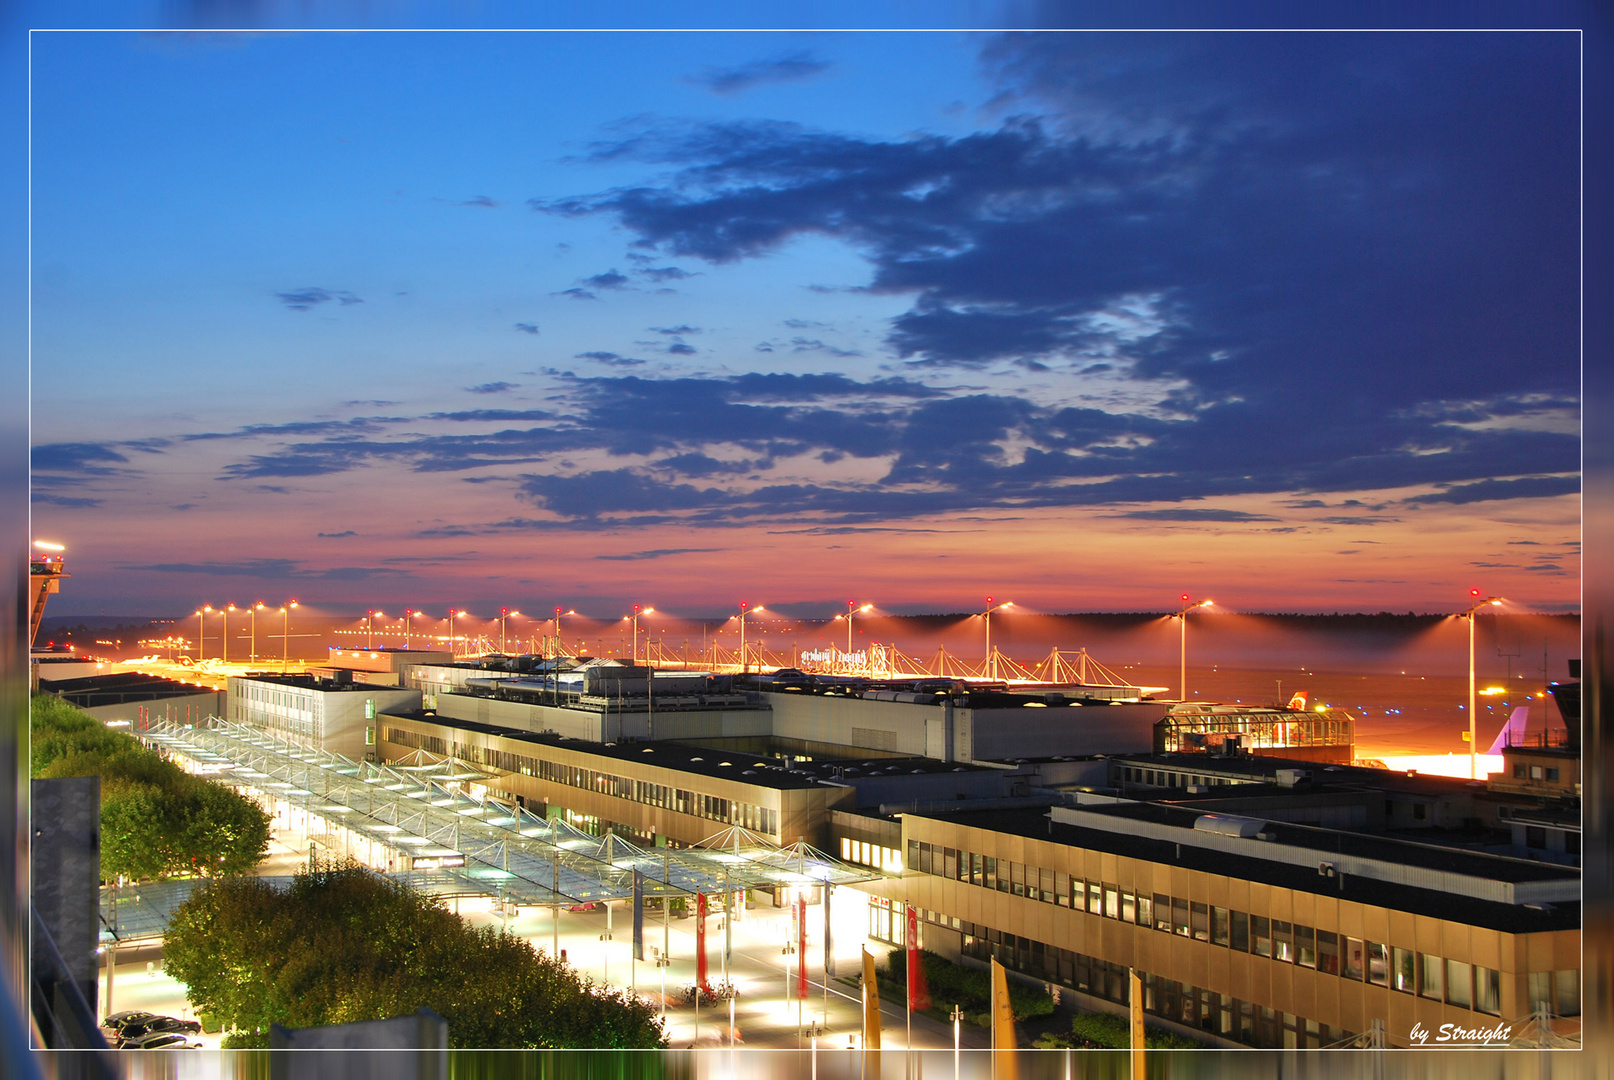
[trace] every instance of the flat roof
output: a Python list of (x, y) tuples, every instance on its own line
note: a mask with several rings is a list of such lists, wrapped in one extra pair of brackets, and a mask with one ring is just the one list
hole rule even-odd
[(729, 749), (712, 749), (686, 743), (663, 741), (604, 744), (552, 734), (523, 731), (502, 726), (443, 716), (423, 710), (381, 709), (384, 718), (412, 721), (500, 737), (515, 742), (567, 750), (608, 760), (626, 761), (780, 790), (798, 790), (819, 786), (820, 778), (816, 773), (787, 770), (778, 759)]
[(236, 676), (232, 675), (229, 679), (264, 683), (323, 692), (362, 692), (373, 693), (391, 691), (413, 691), (412, 687), (394, 686), (362, 682), (340, 682), (336, 680), (320, 678), (306, 674), (251, 673), (246, 675)]
[(42, 688), (80, 707), (86, 708), (133, 701), (146, 701), (218, 693), (211, 688), (168, 678), (135, 672), (119, 672), (61, 680), (40, 679)]
[[(1581, 922), (1580, 903), (1555, 903), (1535, 906), (1505, 903), (1375, 879), (1357, 873), (1323, 878), (1314, 868), (1246, 856), (1194, 844), (1192, 824), (1203, 813), (1148, 803), (1080, 807), (1118, 817), (1169, 823), (1184, 828), (1183, 842), (1058, 822), (1036, 809), (931, 813), (920, 812), (909, 815), (1169, 865), (1441, 918), (1513, 933), (1577, 929)], [(1395, 860), (1398, 856), (1419, 865), (1512, 880), (1579, 878), (1578, 872), (1566, 867), (1438, 849), (1406, 842), (1272, 822), (1265, 829), (1277, 833), (1276, 843), (1314, 848), (1321, 833), (1375, 859)], [(1483, 868), (1474, 861), (1487, 860)]]

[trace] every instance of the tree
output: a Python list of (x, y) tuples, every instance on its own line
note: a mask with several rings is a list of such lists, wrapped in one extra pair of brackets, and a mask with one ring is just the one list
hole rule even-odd
[(270, 819), (254, 802), (220, 783), (187, 773), (128, 734), (115, 731), (51, 694), (35, 696), (31, 710), (31, 774), (37, 778), (98, 775), (102, 783), (102, 878), (150, 879), (185, 874), (240, 874), (255, 866), (268, 850)]
[(527, 941), (499, 931), (472, 927), (433, 898), (351, 863), (299, 874), (283, 892), (252, 878), (219, 878), (205, 884), (173, 913), (165, 943), (166, 970), (186, 985), (192, 1007), (219, 1019), (232, 1030), (228, 1046), (264, 1046), (271, 1024), (304, 1027), (401, 1016), (427, 1005), (448, 1021), (451, 1046), (462, 1047), (553, 1048), (651, 1048), (661, 1045), (662, 1034), (652, 1006), (580, 978), (570, 966), (536, 952)]

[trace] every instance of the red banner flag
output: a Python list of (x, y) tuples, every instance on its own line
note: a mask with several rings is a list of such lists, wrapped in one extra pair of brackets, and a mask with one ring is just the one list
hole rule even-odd
[(798, 930), (797, 957), (798, 964), (797, 997), (805, 1000), (808, 996), (808, 981), (806, 965), (807, 948), (806, 914), (807, 902), (805, 896), (800, 896), (797, 905), (797, 926)]
[(926, 1010), (932, 1006), (918, 943), (918, 926), (917, 909), (910, 904), (906, 907), (907, 922), (906, 929), (908, 1008), (914, 1011)]
[(711, 988), (708, 982), (708, 961), (706, 943), (706, 924), (708, 907), (707, 896), (703, 894), (696, 894), (696, 982), (701, 991), (710, 992)]

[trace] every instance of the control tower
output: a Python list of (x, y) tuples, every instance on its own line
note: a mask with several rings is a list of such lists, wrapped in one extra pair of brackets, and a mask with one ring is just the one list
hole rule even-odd
[(58, 592), (61, 579), (68, 577), (63, 560), (64, 545), (45, 541), (35, 541), (30, 561), (30, 633), (29, 642), (32, 647), (41, 623), (48, 595)]

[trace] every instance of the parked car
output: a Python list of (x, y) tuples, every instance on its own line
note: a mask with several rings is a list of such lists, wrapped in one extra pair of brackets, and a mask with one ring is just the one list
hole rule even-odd
[(179, 1034), (199, 1034), (201, 1029), (198, 1021), (181, 1019), (145, 1013), (141, 1018), (126, 1022), (114, 1031), (119, 1045), (126, 1045), (156, 1034), (172, 1033)]
[(106, 1031), (116, 1032), (127, 1025), (139, 1023), (158, 1018), (157, 1014), (144, 1011), (132, 1010), (110, 1015), (103, 1020), (102, 1026)]
[(201, 1048), (203, 1044), (200, 1040), (193, 1040), (178, 1032), (156, 1032), (131, 1040), (121, 1040), (118, 1049), (174, 1049)]

